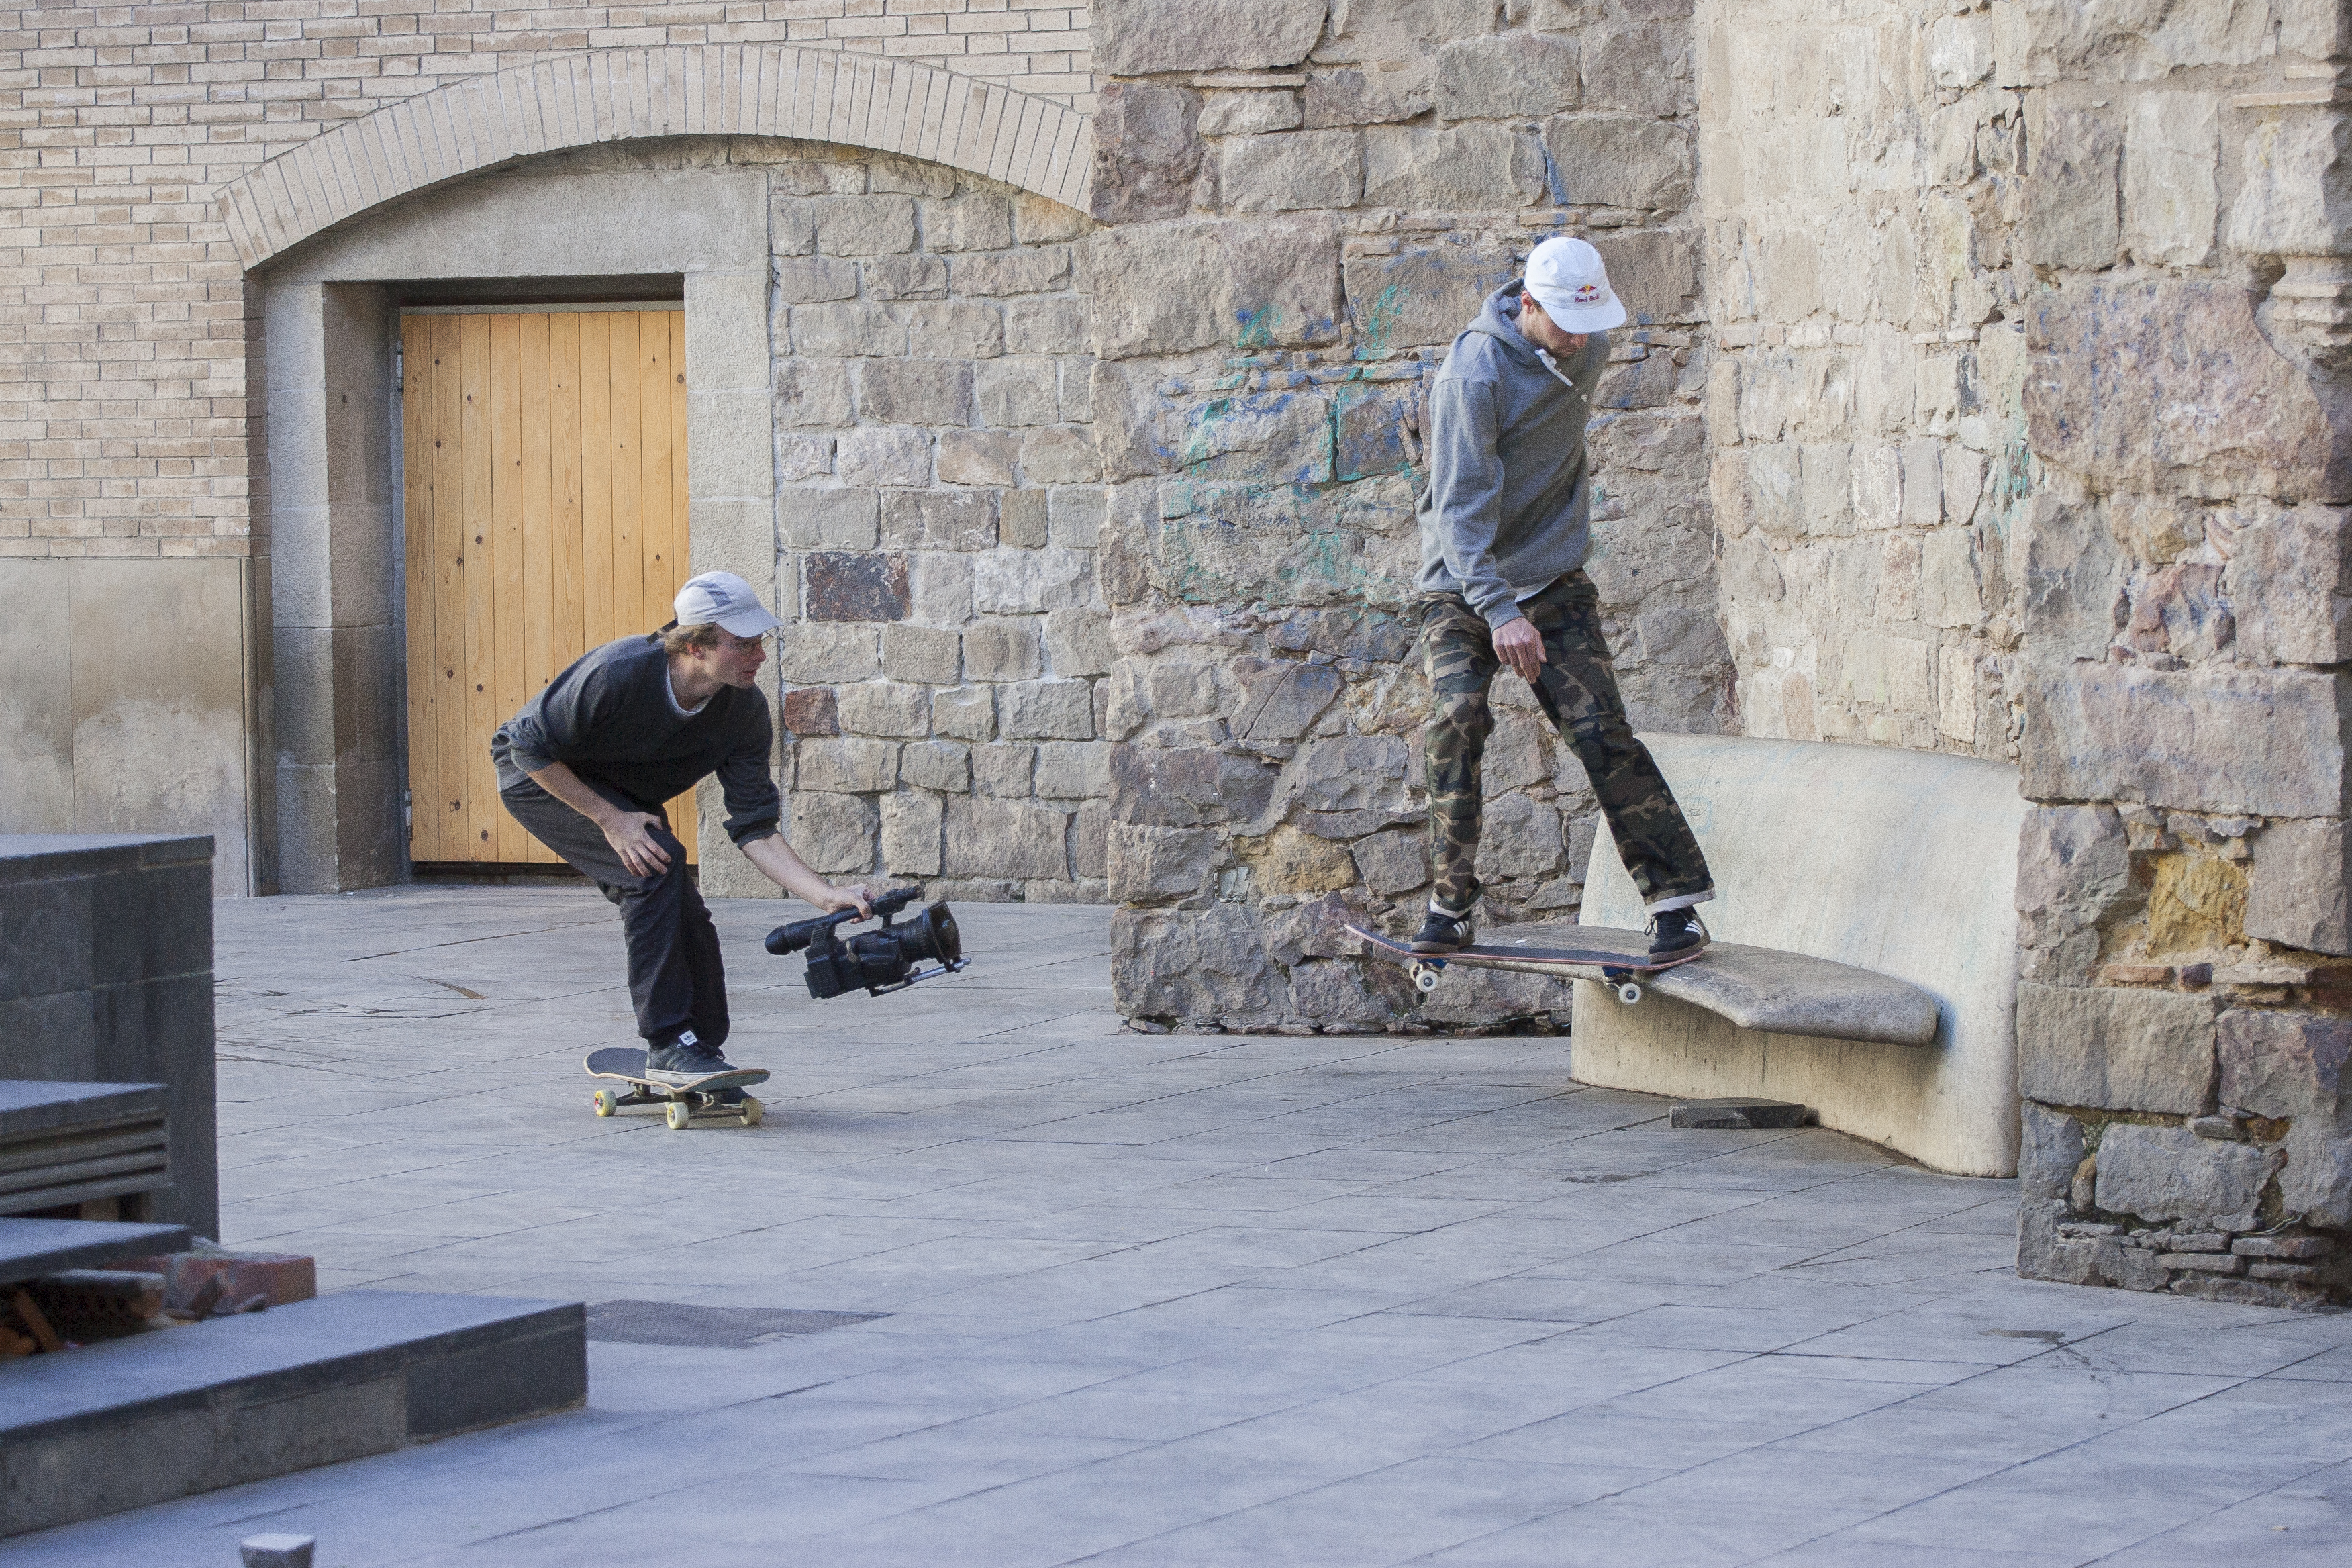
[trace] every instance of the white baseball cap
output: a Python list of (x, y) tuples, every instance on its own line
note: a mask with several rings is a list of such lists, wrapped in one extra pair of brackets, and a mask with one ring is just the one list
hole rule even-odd
[(1613, 329), (1627, 321), (1627, 311), (1611, 286), (1601, 257), (1593, 246), (1582, 239), (1555, 236), (1538, 244), (1528, 261), (1524, 287), (1553, 323), (1568, 332), (1589, 332)]
[(754, 637), (781, 626), (781, 619), (768, 611), (748, 582), (732, 572), (709, 572), (689, 578), (677, 595), (674, 605), (677, 625), (688, 626), (714, 623), (736, 637)]

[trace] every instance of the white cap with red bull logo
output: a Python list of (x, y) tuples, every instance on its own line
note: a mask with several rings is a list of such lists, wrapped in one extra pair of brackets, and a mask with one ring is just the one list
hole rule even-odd
[(1586, 240), (1558, 236), (1540, 242), (1530, 255), (1525, 276), (1525, 292), (1536, 300), (1553, 324), (1570, 332), (1591, 332), (1616, 328), (1627, 320), (1627, 311), (1612, 288), (1600, 252)]

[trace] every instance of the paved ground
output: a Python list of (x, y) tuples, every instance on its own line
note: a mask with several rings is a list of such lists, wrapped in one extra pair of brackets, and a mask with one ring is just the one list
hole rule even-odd
[(315, 1252), (326, 1285), (887, 1313), (870, 1321), (742, 1350), (593, 1344), (589, 1409), (77, 1526), (0, 1546), (16, 1564), (230, 1564), (241, 1534), (315, 1532), (322, 1568), (384, 1563), (803, 1565), (1281, 1564), (1919, 1565), (2342, 1563), (2352, 1538), (2352, 1321), (2021, 1282), (2008, 1272), (2014, 1184), (1936, 1177), (1835, 1135), (1668, 1131), (1660, 1101), (1573, 1085), (1566, 1041), (1129, 1036), (1108, 1009), (1104, 910), (977, 907), (964, 912), (975, 969), (902, 995), (819, 1004), (756, 941), (783, 905), (723, 908), (739, 1012), (732, 1055), (775, 1070), (764, 1126), (671, 1131), (651, 1118), (594, 1119), (579, 1055), (629, 1037), (615, 921), (600, 900), (571, 890), (425, 889), (218, 907), (226, 1239)]

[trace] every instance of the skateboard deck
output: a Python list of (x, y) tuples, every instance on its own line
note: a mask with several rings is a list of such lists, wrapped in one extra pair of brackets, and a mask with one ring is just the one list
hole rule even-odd
[(1365, 943), (1367, 955), (1406, 966), (1418, 990), (1431, 994), (1448, 965), (1538, 973), (1565, 979), (1590, 979), (1614, 986), (1620, 1000), (1629, 1005), (1639, 1002), (1643, 992), (1637, 979), (1696, 961), (1707, 954), (1707, 944), (1657, 959), (1646, 952), (1648, 938), (1644, 933), (1598, 927), (1578, 927), (1578, 936), (1592, 944), (1587, 947), (1559, 948), (1521, 944), (1469, 947), (1447, 953), (1416, 953), (1408, 943), (1351, 924), (1345, 929)]
[(600, 1088), (593, 1093), (595, 1114), (608, 1117), (623, 1107), (663, 1103), (669, 1128), (682, 1131), (695, 1116), (738, 1115), (743, 1126), (758, 1125), (764, 1110), (761, 1102), (747, 1094), (733, 1101), (724, 1099), (724, 1092), (767, 1081), (768, 1070), (738, 1068), (706, 1076), (682, 1085), (658, 1081), (646, 1076), (646, 1051), (638, 1048), (613, 1047), (591, 1052), (583, 1062), (590, 1076), (618, 1080), (633, 1086), (626, 1093)]

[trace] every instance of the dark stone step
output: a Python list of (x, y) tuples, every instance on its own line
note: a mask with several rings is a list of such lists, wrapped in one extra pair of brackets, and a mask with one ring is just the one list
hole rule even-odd
[(185, 1246), (190, 1237), (186, 1226), (173, 1225), (0, 1217), (0, 1286), (76, 1268), (103, 1267), (113, 1260), (134, 1256), (173, 1252)]
[(580, 1303), (373, 1291), (352, 1292), (0, 1364), (0, 1537), (356, 1458), (467, 1430), (580, 1405), (586, 1394), (584, 1309)]

